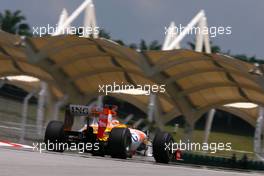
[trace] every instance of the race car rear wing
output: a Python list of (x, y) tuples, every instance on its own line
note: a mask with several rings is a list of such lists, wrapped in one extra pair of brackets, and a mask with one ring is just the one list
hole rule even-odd
[(89, 119), (90, 115), (92, 117), (98, 116), (102, 117), (103, 116), (108, 117), (109, 114), (111, 114), (111, 117), (116, 117), (116, 110), (119, 108), (115, 105), (104, 105), (104, 107), (103, 108), (99, 108), (95, 106), (94, 107), (83, 105), (70, 104), (66, 106), (64, 124), (64, 129), (69, 131), (70, 129), (71, 131), (74, 121), (74, 117), (77, 116), (86, 116), (87, 118), (87, 123), (89, 123)]
[(78, 105), (70, 104), (69, 106), (68, 104), (69, 112), (70, 114), (74, 116), (85, 116), (89, 115), (89, 106), (82, 105)]
[(70, 104), (66, 106), (65, 113), (64, 126), (64, 130), (71, 131), (74, 121), (74, 117), (77, 116), (87, 116), (87, 121), (88, 119), (88, 118), (90, 111), (90, 107), (88, 106), (82, 105)]

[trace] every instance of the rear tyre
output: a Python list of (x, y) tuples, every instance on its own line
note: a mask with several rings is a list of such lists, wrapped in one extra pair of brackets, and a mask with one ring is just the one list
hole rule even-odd
[(50, 121), (46, 129), (45, 134), (44, 141), (46, 145), (46, 150), (51, 151), (59, 152), (63, 152), (64, 150), (63, 144), (65, 143), (64, 123), (60, 121)]
[[(153, 143), (153, 155), (156, 162), (161, 163), (168, 163), (173, 157), (172, 147), (171, 146), (173, 145), (174, 141), (171, 135), (171, 134), (164, 132), (158, 132), (154, 138)], [(171, 147), (168, 147), (169, 146)]]
[(127, 128), (113, 128), (109, 136), (109, 144), (108, 142), (109, 154), (112, 156), (110, 157), (116, 158), (125, 159), (129, 156), (130, 152), (131, 140), (131, 134), (129, 129)]
[(88, 126), (86, 133), (86, 140), (85, 138), (86, 145), (92, 145), (92, 148), (90, 148), (87, 150), (85, 150), (85, 152), (90, 153), (92, 153), (94, 149), (94, 145), (96, 141), (96, 136), (93, 132), (93, 128)]
[(94, 149), (96, 148), (93, 148), (92, 153), (93, 156), (99, 156), (104, 157), (106, 153), (105, 150), (105, 144), (102, 142), (98, 142), (98, 148)]

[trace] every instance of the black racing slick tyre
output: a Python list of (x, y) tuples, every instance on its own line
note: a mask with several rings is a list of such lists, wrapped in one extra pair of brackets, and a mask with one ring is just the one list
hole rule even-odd
[(127, 128), (113, 128), (111, 132), (110, 132), (108, 144), (109, 154), (114, 158), (126, 159), (130, 154), (131, 138), (131, 134), (129, 129)]
[(166, 163), (170, 162), (173, 157), (172, 146), (174, 142), (173, 138), (170, 133), (164, 132), (160, 132), (156, 134), (153, 141), (153, 154), (154, 158), (157, 163)]
[(65, 136), (64, 127), (64, 123), (60, 121), (50, 121), (46, 129), (45, 134), (44, 141), (46, 145), (46, 150), (51, 151), (59, 152), (63, 152), (64, 150), (63, 145), (61, 145), (65, 143)]

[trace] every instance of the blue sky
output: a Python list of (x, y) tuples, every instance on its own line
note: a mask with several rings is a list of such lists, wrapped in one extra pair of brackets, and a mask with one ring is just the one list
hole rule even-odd
[[(204, 9), (208, 19), (209, 26), (232, 26), (232, 35), (222, 35), (212, 39), (213, 42), (221, 47), (225, 51), (230, 50), (234, 54), (246, 54), (250, 56), (256, 55), (259, 59), (264, 59), (264, 52), (263, 43), (264, 37), (263, 33), (264, 29), (264, 0), (258, 0), (195, 0), (108, 0), (94, 0), (96, 11), (98, 26), (105, 29), (111, 33), (112, 38), (117, 39), (121, 39), (128, 43), (138, 43), (141, 38), (150, 41), (157, 39), (162, 43), (164, 39), (164, 27), (169, 25), (170, 21), (175, 21), (177, 26), (178, 24), (186, 25), (199, 10)], [(27, 18), (27, 22), (32, 26), (44, 26), (48, 24), (55, 25), (64, 6), (71, 14), (84, 0), (1, 0), (0, 5), (0, 11), (6, 9), (15, 10), (20, 9)], [(83, 21), (82, 15), (73, 23), (76, 25), (82, 25)], [(183, 40), (182, 46), (186, 46), (186, 42), (193, 40), (194, 36), (190, 36)]]

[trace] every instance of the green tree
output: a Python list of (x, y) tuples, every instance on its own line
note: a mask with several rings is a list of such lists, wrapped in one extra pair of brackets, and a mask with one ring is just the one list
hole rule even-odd
[[(221, 52), (221, 48), (219, 46), (215, 45), (214, 46), (212, 42), (210, 42), (211, 46), (211, 52), (214, 53), (220, 53)], [(192, 50), (195, 50), (195, 43), (193, 42), (189, 42), (187, 43)], [(205, 48), (203, 44), (203, 50), (201, 51), (205, 52)]]
[(111, 39), (110, 33), (103, 29), (100, 29), (99, 32), (99, 37), (101, 37), (107, 39)]
[(148, 50), (147, 44), (146, 44), (145, 40), (141, 39), (139, 46), (139, 49), (142, 50)]
[[(210, 43), (211, 45), (211, 49), (212, 53), (222, 53), (233, 57), (233, 58), (248, 62), (253, 63), (255, 63), (264, 64), (264, 60), (262, 60), (255, 57), (257, 56), (248, 56), (244, 54), (231, 54), (231, 51), (229, 50), (225, 52), (221, 50), (220, 46), (216, 45), (213, 45), (211, 41)], [(189, 42), (187, 43), (192, 50), (195, 50), (195, 43), (193, 42)], [(203, 52), (205, 52), (205, 49), (203, 45)]]
[(161, 50), (161, 46), (162, 48), (161, 44), (158, 44), (160, 43), (156, 40), (155, 40), (151, 42), (148, 48), (150, 50)]
[[(101, 37), (107, 39), (111, 39), (110, 33), (103, 29), (100, 29), (99, 32), (99, 37)], [(121, 40), (112, 40), (119, 44), (123, 46), (126, 44)]]
[(22, 15), (20, 10), (16, 10), (15, 12), (11, 12), (10, 10), (5, 10), (4, 13), (0, 13), (0, 28), (4, 31), (15, 34), (24, 35), (31, 35), (30, 28), (28, 24), (24, 22), (26, 20), (25, 16)]
[(236, 55), (232, 55), (233, 57), (247, 62), (254, 63), (264, 64), (264, 60), (262, 60), (255, 57), (257, 56), (251, 56), (251, 57), (244, 54), (238, 54)]
[(125, 46), (125, 43), (121, 40), (113, 40), (120, 45)]
[(138, 45), (134, 43), (130, 44), (129, 47), (133, 49), (138, 49), (142, 51), (147, 50), (160, 50), (161, 48), (161, 44), (158, 44), (160, 43), (156, 40), (153, 41), (148, 44), (146, 42), (144, 39), (141, 39), (139, 44)]
[(138, 44), (132, 43), (128, 46), (133, 49), (137, 49), (138, 46), (136, 45)]

